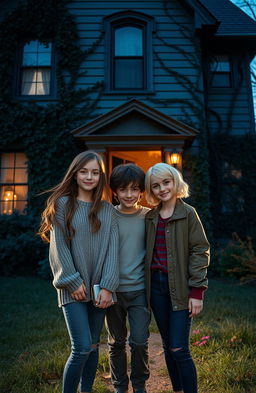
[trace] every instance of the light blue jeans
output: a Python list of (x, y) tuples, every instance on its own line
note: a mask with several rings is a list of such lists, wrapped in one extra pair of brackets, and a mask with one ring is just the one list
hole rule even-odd
[(100, 337), (104, 321), (106, 310), (97, 308), (91, 302), (75, 302), (67, 304), (62, 307), (71, 343), (71, 353), (65, 365), (63, 376), (63, 393), (76, 393), (79, 383), (81, 384), (81, 392), (91, 392), (97, 368), (99, 353), (98, 349)]

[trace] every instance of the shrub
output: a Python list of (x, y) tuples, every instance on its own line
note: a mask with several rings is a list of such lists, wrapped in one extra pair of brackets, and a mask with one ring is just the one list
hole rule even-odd
[(256, 255), (252, 240), (249, 236), (245, 238), (247, 239), (243, 240), (235, 233), (233, 233), (233, 237), (231, 241), (227, 245), (227, 246), (218, 253), (218, 265), (221, 276), (229, 276), (238, 279), (243, 283), (256, 283)]
[(36, 234), (38, 227), (38, 221), (31, 215), (23, 215), (15, 213), (10, 216), (4, 215), (0, 216), (0, 274), (4, 275), (19, 274), (26, 272), (27, 273), (35, 273), (37, 269), (39, 261), (45, 259), (47, 254), (47, 247)]

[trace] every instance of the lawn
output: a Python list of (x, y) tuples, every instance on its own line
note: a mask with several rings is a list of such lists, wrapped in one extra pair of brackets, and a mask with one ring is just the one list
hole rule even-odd
[[(36, 277), (21, 277), (17, 278), (0, 278), (1, 308), (1, 316), (0, 335), (1, 339), (0, 378), (0, 393), (60, 393), (62, 371), (69, 352), (69, 341), (61, 311), (56, 304), (56, 295), (51, 283)], [(209, 289), (206, 295), (204, 312), (194, 320), (191, 338), (191, 348), (197, 365), (199, 377), (200, 393), (255, 393), (256, 389), (256, 333), (256, 288), (243, 286), (233, 283), (223, 281), (211, 280)], [(95, 386), (95, 392), (100, 393), (107, 392), (101, 379), (99, 371)], [(106, 367), (106, 357), (103, 353), (100, 363), (102, 368)], [(155, 327), (153, 322), (151, 329), (155, 331)], [(107, 340), (104, 332), (102, 340)]]

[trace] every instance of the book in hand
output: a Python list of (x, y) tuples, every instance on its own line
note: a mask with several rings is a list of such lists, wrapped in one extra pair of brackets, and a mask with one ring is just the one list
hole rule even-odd
[[(99, 284), (94, 284), (92, 287), (91, 295), (92, 299), (92, 300), (95, 306), (97, 303), (97, 299), (100, 292), (101, 288)], [(117, 302), (116, 294), (114, 293), (112, 293), (112, 302), (113, 304)]]

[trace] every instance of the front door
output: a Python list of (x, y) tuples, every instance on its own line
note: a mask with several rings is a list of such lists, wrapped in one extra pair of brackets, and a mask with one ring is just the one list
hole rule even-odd
[[(146, 173), (149, 168), (155, 164), (162, 161), (162, 151), (160, 150), (109, 150), (109, 158), (108, 162), (109, 174), (111, 173), (114, 167), (120, 164), (133, 163), (141, 167), (145, 173)], [(148, 205), (144, 197), (141, 201), (142, 205), (146, 206)]]

